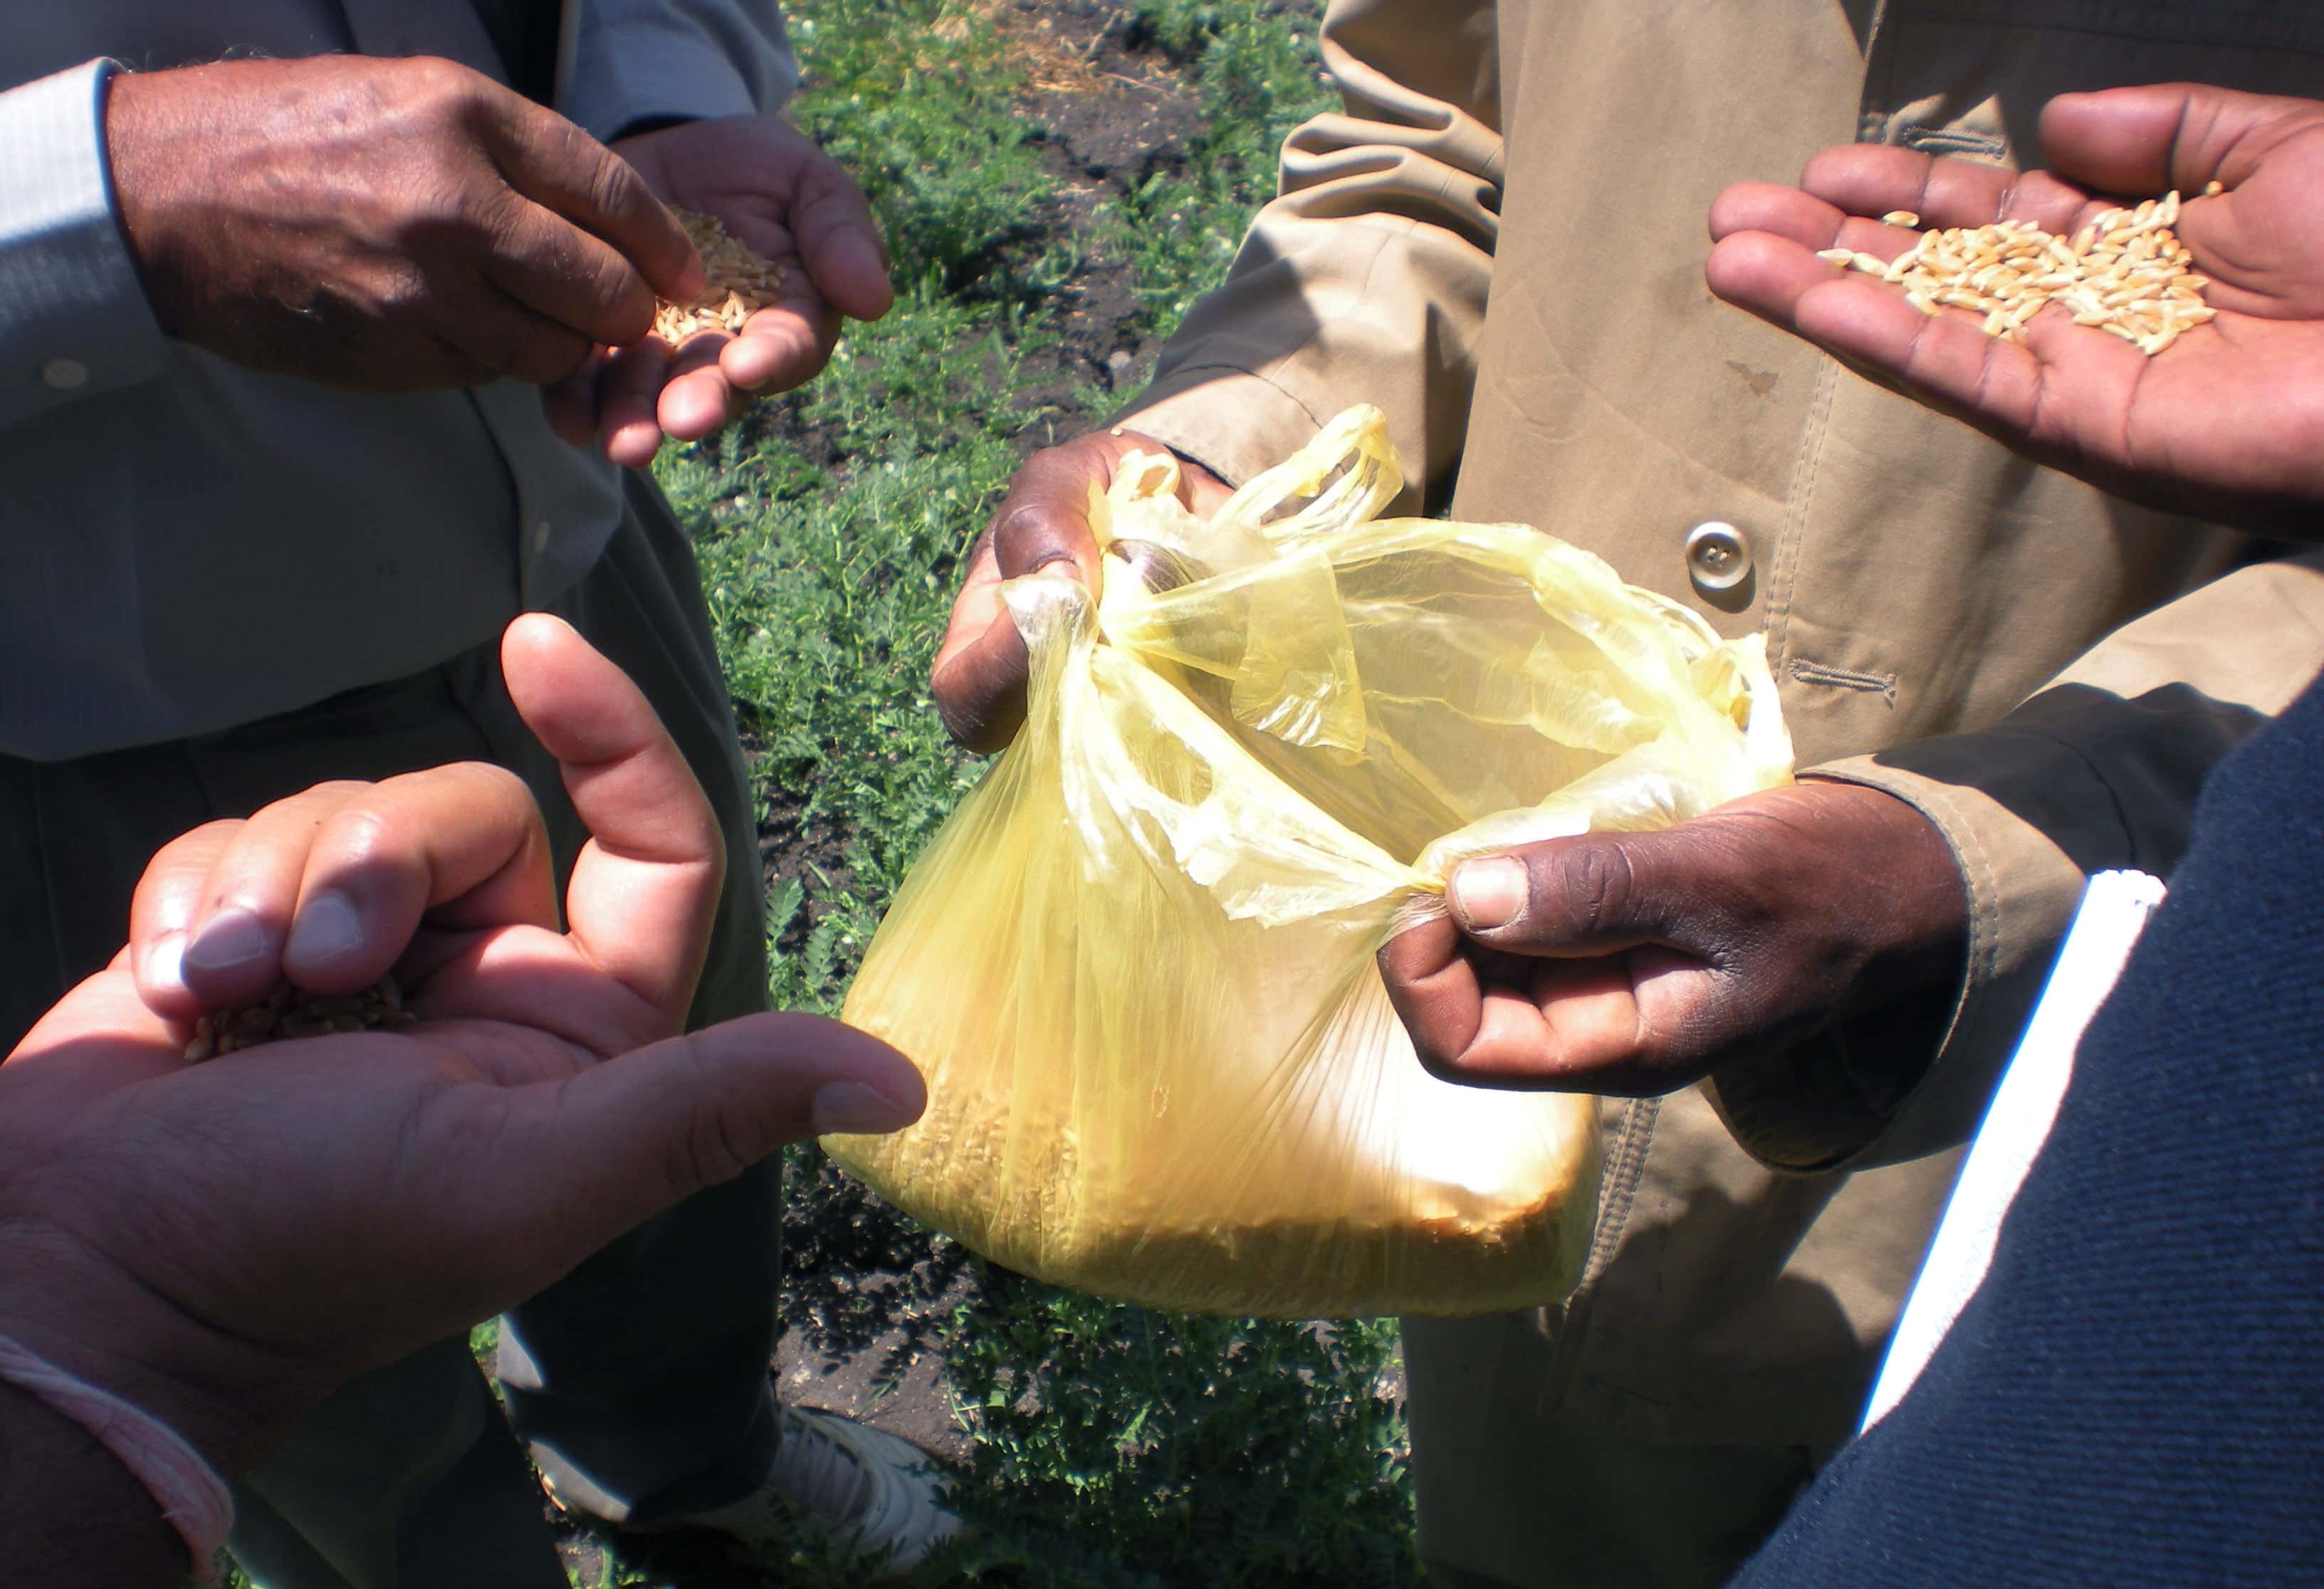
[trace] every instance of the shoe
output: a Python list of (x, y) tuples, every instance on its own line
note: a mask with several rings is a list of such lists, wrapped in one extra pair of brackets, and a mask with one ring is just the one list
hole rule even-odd
[(776, 1459), (761, 1488), (734, 1502), (671, 1520), (683, 1526), (716, 1529), (752, 1547), (787, 1547), (796, 1540), (801, 1518), (816, 1526), (882, 1575), (871, 1583), (901, 1582), (939, 1543), (960, 1530), (960, 1520), (945, 1508), (935, 1460), (912, 1443), (833, 1412), (781, 1407), (782, 1434)]

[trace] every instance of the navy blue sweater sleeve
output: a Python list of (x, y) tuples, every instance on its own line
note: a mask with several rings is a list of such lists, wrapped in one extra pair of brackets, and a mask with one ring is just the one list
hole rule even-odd
[(2087, 1033), (2054, 1130), (2008, 1216), (1987, 1278), (1904, 1401), (1833, 1463), (1739, 1577), (1735, 1589), (1806, 1589), (1968, 1584), (2283, 1585), (2324, 1584), (2324, 686), (2313, 685), (2292, 709), (2223, 762), (2199, 805), (2194, 844), (2113, 995)]

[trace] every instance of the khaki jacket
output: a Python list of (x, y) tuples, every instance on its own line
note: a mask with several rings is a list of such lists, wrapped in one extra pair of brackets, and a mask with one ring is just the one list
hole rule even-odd
[[(2263, 561), (2269, 549), (2129, 506), (2027, 464), (1710, 297), (1702, 279), (1711, 200), (1733, 179), (1792, 179), (1812, 152), (1853, 138), (2034, 166), (2039, 107), (2063, 90), (2186, 78), (2277, 93), (2324, 93), (2324, 8), (2309, 0), (1338, 0), (1323, 25), (1323, 53), (1346, 105), (1296, 129), (1283, 149), (1282, 194), (1258, 216), (1226, 286), (1196, 305), (1125, 419), (1238, 482), (1308, 439), (1320, 421), (1358, 400), (1383, 408), (1416, 482), (1407, 508), (1529, 523), (1601, 554), (1628, 579), (1689, 602), (1725, 634), (1766, 629), (1802, 766), (1892, 790), (1941, 827), (1960, 859), (1971, 908), (1967, 975), (1952, 1003), (1819, 1041), (1774, 1066), (1658, 1101), (1607, 1104), (1608, 1172), (1593, 1257), (1575, 1298), (1533, 1320), (1534, 1350), (1461, 1379), (1481, 1420), (1559, 1417), (1647, 1444), (1831, 1448), (1847, 1435), (1954, 1170), (2089, 870), (2125, 865), (2168, 874), (2206, 769), (2324, 666), (2324, 560)], [(1727, 522), (1748, 546), (1748, 576), (1720, 592), (1688, 560), (1692, 528)], [(1515, 1544), (1466, 1564), (1509, 1579)], [(1422, 1450), (1425, 1504), (1432, 1468), (1459, 1456)], [(1416, 1397), (1443, 1379), (1414, 1363)]]

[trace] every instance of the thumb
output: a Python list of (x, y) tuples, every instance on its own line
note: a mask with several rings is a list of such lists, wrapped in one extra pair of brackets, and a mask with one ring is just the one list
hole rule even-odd
[(774, 1013), (748, 1016), (668, 1040), (595, 1065), (567, 1080), (513, 1089), (495, 1153), (477, 1158), (480, 1186), (467, 1206), (503, 1208), (524, 1229), (523, 1248), (553, 1259), (559, 1273), (619, 1235), (696, 1192), (733, 1179), (788, 1143), (822, 1133), (886, 1133), (911, 1124), (926, 1106), (925, 1084), (911, 1061), (874, 1037), (831, 1020), (798, 1013)]
[(881, 317), (895, 301), (887, 255), (864, 194), (839, 163), (819, 151), (809, 150), (792, 219), (798, 251), (816, 290), (827, 304), (853, 319), (869, 322)]
[(1613, 954), (1646, 942), (1669, 941), (1674, 928), (1692, 914), (1687, 899), (1697, 891), (1685, 840), (1666, 833), (1604, 833), (1547, 840), (1462, 862), (1450, 877), (1446, 896), (1455, 921), (1466, 934), (1484, 945), (1513, 953), (1546, 957), (1586, 957)]
[(527, 725), (558, 762), (575, 811), (591, 836), (575, 864), (566, 896), (570, 934), (598, 968), (643, 999), (663, 1018), (665, 1033), (678, 1025), (691, 999), (706, 950), (727, 859), (717, 819), (685, 758), (637, 685), (559, 618), (533, 612), (514, 620), (503, 637), (503, 666), (509, 694)]
[(2056, 171), (2103, 193), (2148, 196), (2175, 187), (2191, 197), (2215, 177), (2233, 182), (2243, 173), (2225, 169), (2235, 155), (2250, 161), (2253, 135), (2292, 113), (2314, 112), (2310, 104), (2195, 84), (2175, 83), (2059, 95), (2045, 106), (2040, 122), (2044, 157)]

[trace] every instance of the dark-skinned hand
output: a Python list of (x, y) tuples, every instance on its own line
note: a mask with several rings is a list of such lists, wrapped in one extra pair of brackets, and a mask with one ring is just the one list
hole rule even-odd
[(752, 314), (738, 335), (706, 330), (674, 350), (658, 336), (597, 351), (582, 369), (550, 390), (546, 400), (552, 426), (574, 445), (597, 445), (615, 462), (634, 468), (649, 464), (665, 438), (689, 442), (713, 433), (736, 418), (750, 400), (798, 388), (823, 370), (836, 344), (842, 317), (876, 321), (893, 305), (886, 255), (866, 199), (847, 172), (801, 133), (774, 115), (745, 115), (690, 123), (616, 141), (613, 147), (665, 204), (716, 217), (736, 238), (785, 271), (780, 302)]
[(1700, 818), (1656, 832), (1591, 834), (1528, 845), (1462, 863), (1449, 880), (1450, 917), (1400, 934), (1379, 956), (1388, 991), (1425, 1066), (1444, 1079), (1472, 1084), (1644, 1096), (1675, 1090), (1725, 1065), (1769, 1053), (1825, 1026), (1957, 979), (1967, 918), (1964, 890), (1950, 848), (1936, 829), (1907, 804), (1865, 785), (1812, 780), (1736, 800)]
[[(1100, 589), (1099, 553), (1088, 517), (1092, 494), (1106, 491), (1121, 460), (1132, 452), (1167, 455), (1166, 445), (1133, 431), (1095, 432), (1034, 454), (1013, 475), (1008, 493), (975, 546), (932, 671), (932, 691), (948, 732), (965, 748), (982, 753), (997, 751), (1011, 740), (1023, 721), (1028, 655), (999, 592), (1002, 582), (1046, 570)], [(1231, 488), (1199, 464), (1181, 458), (1180, 500), (1196, 514), (1213, 514), (1232, 493)]]
[[(1855, 145), (1826, 151), (1808, 162), (1796, 189), (1757, 181), (1730, 187), (1713, 205), (1708, 281), (1717, 294), (1826, 348), (1868, 375), (1973, 425), (2026, 455), (2132, 500), (2264, 532), (2316, 538), (2324, 533), (2312, 504), (2324, 497), (2324, 104), (2182, 84), (2061, 96), (2043, 109), (2041, 139), (2052, 170), (2021, 174), (1889, 146)], [(2219, 313), (2153, 357), (2053, 306), (2030, 322), (2024, 344), (1986, 337), (1965, 310), (1924, 317), (1903, 301), (1902, 289), (1834, 269), (1813, 251), (1839, 245), (1891, 258), (1910, 247), (1912, 234), (1871, 218), (1900, 208), (1917, 212), (1924, 226), (1974, 226), (2016, 216), (2059, 234), (2077, 230), (2100, 209), (2175, 188), (2185, 200), (2176, 232), (2211, 283), (2205, 298)], [(2214, 179), (2225, 191), (2200, 197)]]
[(166, 333), (248, 367), (365, 390), (399, 390), (479, 385), (508, 376), (545, 384), (579, 369), (595, 344), (635, 343), (651, 327), (655, 295), (689, 297), (703, 279), (693, 247), (641, 175), (576, 126), (479, 73), (444, 60), (328, 56), (292, 60), (248, 60), (115, 76), (109, 87), (105, 130), (120, 212), (150, 302)]
[[(631, 683), (557, 619), (532, 615), (512, 625), (503, 648), (511, 697), (553, 755), (592, 837), (574, 869), (560, 924), (547, 843), (531, 798), (509, 773), (476, 765), (310, 791), (240, 822), (211, 823), (165, 849), (140, 885), (132, 947), (51, 1011), (0, 1068), (0, 1332), (168, 1422), (230, 1474), (343, 1379), (457, 1331), (539, 1290), (613, 1236), (694, 1191), (735, 1176), (787, 1141), (826, 1130), (893, 1130), (918, 1116), (925, 1094), (911, 1064), (874, 1039), (816, 1016), (766, 1014), (680, 1037), (723, 873), (718, 826), (678, 751)], [(184, 1056), (194, 1010), (248, 999), (282, 976), (316, 993), (361, 988), (393, 967), (419, 1023), (399, 1029), (283, 1041), (190, 1064)]]

